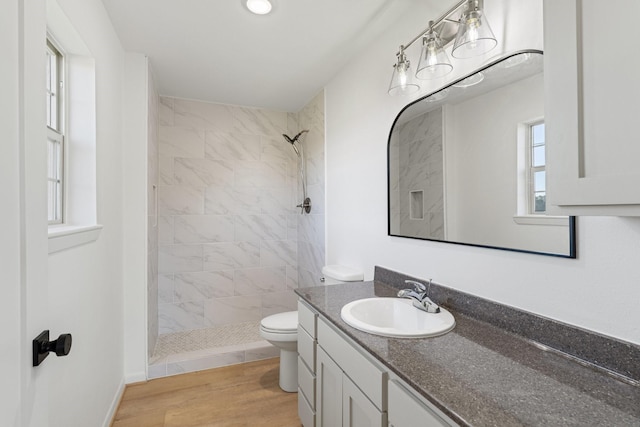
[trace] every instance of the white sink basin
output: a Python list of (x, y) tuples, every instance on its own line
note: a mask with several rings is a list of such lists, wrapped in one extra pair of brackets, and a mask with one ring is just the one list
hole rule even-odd
[(439, 313), (427, 313), (413, 306), (412, 300), (404, 298), (376, 297), (353, 301), (342, 307), (341, 316), (346, 323), (355, 328), (372, 334), (391, 337), (409, 338), (414, 337), (431, 337), (444, 334), (453, 329), (455, 325), (455, 320), (452, 314), (441, 307)]

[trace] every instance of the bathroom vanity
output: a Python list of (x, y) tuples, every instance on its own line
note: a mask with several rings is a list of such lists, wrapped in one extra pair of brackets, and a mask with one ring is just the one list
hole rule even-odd
[[(394, 296), (406, 277), (377, 267), (375, 281), (299, 289), (299, 415), (304, 426), (469, 426), (498, 425), (640, 425), (640, 388), (638, 384), (640, 347), (594, 334), (438, 286), (432, 290), (434, 300), (452, 312), (456, 320), (455, 329), (443, 336), (419, 339), (400, 339), (372, 335), (352, 328), (341, 319), (340, 310), (347, 303), (362, 298)], [(575, 349), (553, 349), (548, 345), (552, 341)], [(598, 366), (585, 354), (594, 346), (592, 357), (604, 366)], [(535, 337), (522, 335), (526, 329), (541, 334)], [(470, 306), (476, 306), (485, 313), (476, 316)], [(585, 351), (572, 339), (586, 344)], [(500, 321), (513, 324), (502, 328)], [(490, 321), (487, 316), (496, 316), (496, 321)], [(565, 354), (573, 351), (580, 356)]]

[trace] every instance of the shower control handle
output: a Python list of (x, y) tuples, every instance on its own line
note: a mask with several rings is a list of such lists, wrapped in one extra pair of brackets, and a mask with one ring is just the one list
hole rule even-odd
[(309, 214), (311, 210), (311, 201), (309, 197), (305, 198), (303, 203), (296, 205), (296, 207), (301, 208), (301, 214), (305, 213)]

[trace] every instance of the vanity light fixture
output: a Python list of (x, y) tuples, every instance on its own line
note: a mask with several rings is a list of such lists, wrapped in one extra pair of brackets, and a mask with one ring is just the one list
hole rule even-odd
[(246, 6), (252, 13), (260, 15), (265, 15), (269, 13), (272, 9), (272, 5), (269, 0), (246, 0)]
[(404, 47), (400, 46), (399, 52), (397, 54), (397, 63), (393, 65), (393, 72), (392, 77), (388, 91), (389, 94), (393, 96), (413, 93), (419, 90), (420, 86), (413, 82), (413, 76), (410, 67), (410, 62), (404, 53)]
[(421, 38), (423, 43), (416, 73), (417, 79), (432, 79), (439, 78), (453, 71), (453, 66), (444, 48), (453, 41), (452, 56), (456, 58), (468, 58), (486, 53), (497, 45), (497, 41), (488, 23), (483, 11), (484, 0), (460, 0), (450, 9), (437, 19), (429, 22), (429, 26), (415, 37), (408, 43), (400, 46), (400, 50), (396, 54), (398, 61), (394, 66), (391, 84), (388, 91), (391, 96), (409, 94), (419, 90), (419, 86), (411, 81), (409, 70), (410, 63), (405, 54), (405, 50)]

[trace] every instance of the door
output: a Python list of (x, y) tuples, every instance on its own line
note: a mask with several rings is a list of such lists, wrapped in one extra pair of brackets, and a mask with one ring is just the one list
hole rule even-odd
[(47, 258), (48, 254), (47, 217), (45, 106), (44, 100), (45, 84), (42, 72), (45, 68), (43, 45), (46, 33), (45, 1), (28, 2), (23, 0), (8, 0), (3, 3), (3, 11), (0, 15), (0, 38), (2, 42), (3, 59), (0, 63), (0, 76), (3, 83), (3, 95), (0, 99), (0, 113), (3, 136), (0, 146), (0, 220), (2, 225), (0, 252), (0, 267), (2, 271), (2, 297), (0, 301), (0, 321), (3, 326), (4, 349), (0, 354), (0, 415), (4, 426), (48, 426), (48, 385), (46, 364), (37, 368), (32, 367), (31, 341), (47, 326)]
[(637, 160), (640, 155), (640, 146), (637, 142), (637, 100), (640, 95), (640, 80), (636, 77), (640, 60), (633, 52), (637, 52), (634, 26), (621, 25), (616, 30), (615, 42), (610, 42), (610, 37), (600, 37), (601, 30), (619, 19), (620, 15), (637, 16), (640, 12), (640, 3), (636, 0), (612, 0), (605, 2), (576, 0), (570, 1), (545, 0), (544, 4), (545, 70), (545, 116), (548, 150), (548, 194), (550, 204), (559, 206), (552, 213), (575, 215), (640, 215), (640, 190), (637, 184), (640, 180)]
[(343, 375), (343, 420), (342, 427), (387, 427), (386, 417), (386, 413), (380, 411), (354, 383), (345, 375)]
[(316, 425), (322, 427), (333, 427), (342, 425), (342, 377), (343, 373), (341, 369), (327, 354), (319, 345), (317, 348), (316, 371)]

